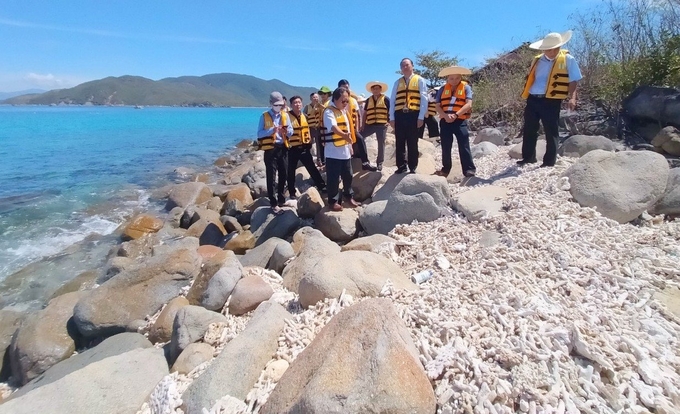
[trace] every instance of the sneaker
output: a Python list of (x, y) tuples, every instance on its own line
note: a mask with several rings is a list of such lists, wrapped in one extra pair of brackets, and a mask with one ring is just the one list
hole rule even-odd
[(376, 167), (377, 171), (382, 171), (382, 163), (378, 163)]
[(395, 174), (402, 174), (407, 172), (408, 168), (406, 165), (404, 165), (402, 166), (397, 168), (397, 171), (396, 169)]
[(353, 199), (353, 197), (351, 197), (345, 202), (352, 207), (357, 207), (361, 206), (361, 203)]
[(552, 164), (542, 163), (540, 166), (540, 168), (549, 167), (554, 167), (554, 164)]
[(464, 176), (467, 177), (475, 177), (476, 173), (476, 171), (472, 170), (467, 170), (464, 172)]
[(407, 173), (410, 174), (416, 174), (416, 171), (415, 170), (411, 170)]
[(517, 165), (522, 166), (526, 165), (527, 164), (532, 164), (537, 162), (537, 160), (526, 160), (522, 159), (522, 160), (516, 162)]
[(330, 206), (330, 210), (335, 212), (342, 211), (343, 209), (342, 205), (338, 204), (340, 203), (335, 202)]
[(377, 168), (371, 165), (369, 164), (371, 163), (363, 163), (362, 166), (362, 170), (375, 172), (376, 170), (377, 172)]

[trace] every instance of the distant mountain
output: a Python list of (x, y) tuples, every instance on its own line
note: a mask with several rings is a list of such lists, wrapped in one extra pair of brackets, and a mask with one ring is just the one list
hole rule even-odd
[(10, 98), (3, 102), (10, 104), (40, 104), (44, 105), (57, 104), (128, 105), (195, 106), (267, 106), (270, 92), (277, 90), (289, 98), (295, 95), (300, 95), (307, 99), (310, 93), (316, 91), (317, 88), (292, 86), (275, 79), (265, 80), (246, 75), (222, 73), (199, 76), (186, 76), (174, 78), (167, 78), (156, 81), (138, 76), (109, 77), (84, 83), (68, 89), (53, 90), (37, 95)]
[(3, 100), (23, 95), (32, 94), (38, 94), (46, 92), (44, 91), (46, 90), (38, 89), (27, 89), (29, 90), (25, 90), (13, 92), (0, 92), (0, 100)]

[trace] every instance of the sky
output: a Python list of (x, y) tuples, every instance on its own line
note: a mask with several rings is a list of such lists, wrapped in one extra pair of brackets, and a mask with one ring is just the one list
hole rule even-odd
[(470, 67), (480, 66), (485, 59), (515, 48), (524, 41), (535, 41), (552, 31), (562, 32), (573, 27), (570, 15), (594, 5), (598, 0), (558, 0), (396, 1), (363, 0), (327, 1), (200, 0), (195, 2), (168, 0), (112, 0), (106, 1), (2, 0), (0, 17), (0, 93), (36, 88), (45, 90), (71, 87), (84, 82), (111, 76), (135, 75), (157, 80), (168, 77), (229, 72), (250, 75), (267, 80), (276, 79), (295, 86), (335, 87), (340, 79), (348, 79), (353, 90), (363, 91), (365, 83), (374, 80), (394, 84), (401, 59), (420, 51), (440, 50), (459, 59), (461, 64)]

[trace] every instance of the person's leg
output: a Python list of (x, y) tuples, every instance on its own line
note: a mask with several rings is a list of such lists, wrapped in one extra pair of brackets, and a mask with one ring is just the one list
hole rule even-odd
[(544, 156), (542, 166), (554, 166), (556, 161), (559, 136), (559, 118), (562, 100), (545, 98), (544, 101), (545, 102), (541, 109), (541, 113), (540, 117), (544, 128), (546, 139), (546, 152)]
[(330, 208), (333, 204), (338, 202), (339, 198), (340, 171), (341, 165), (341, 160), (336, 159), (332, 158), (327, 158), (326, 162), (327, 186), (328, 202)]
[(396, 165), (398, 170), (406, 170), (406, 150), (407, 114), (395, 112), (395, 149)]
[(418, 165), (418, 159), (419, 155), (418, 148), (418, 143), (419, 139), (417, 122), (418, 112), (412, 112), (408, 114), (410, 119), (406, 142), (407, 148), (408, 166), (411, 172), (415, 172)]
[(275, 173), (276, 169), (274, 156), (273, 155), (274, 150), (273, 149), (269, 150), (264, 150), (264, 161), (266, 169), (266, 179), (267, 193), (271, 206), (273, 207), (277, 206), (277, 200), (274, 194), (274, 187)]
[(352, 169), (351, 160), (342, 160), (341, 170), (340, 171), (342, 179), (343, 185), (343, 195), (348, 202), (352, 203), (353, 195), (352, 185), (353, 173)]
[(288, 164), (287, 179), (289, 196), (292, 198), (296, 197), (296, 190), (295, 186), (296, 176), (296, 170), (300, 156), (301, 152), (301, 147), (299, 146), (297, 147), (293, 147), (288, 150)]
[(451, 156), (453, 140), (453, 128), (452, 123), (447, 123), (443, 120), (441, 120), (440, 136), (442, 152), (442, 168), (441, 170), (447, 177), (450, 172), (452, 168), (452, 156)]
[(284, 147), (276, 147), (275, 150), (278, 150), (276, 157), (276, 163), (278, 175), (277, 202), (278, 205), (283, 205), (285, 202), (285, 198), (284, 194), (287, 182), (288, 157), (287, 156), (288, 150)]
[(419, 139), (423, 139), (424, 135), (425, 128), (427, 121), (427, 117), (425, 121), (423, 124), (419, 129), (418, 127), (418, 135)]
[(426, 121), (428, 129), (428, 134), (430, 138), (432, 138), (439, 137), (440, 133), (439, 132), (439, 128), (438, 123), (435, 117), (436, 116), (431, 116), (426, 119)]
[(386, 136), (387, 126), (377, 126), (376, 129), (376, 136), (378, 147), (378, 151), (376, 163), (377, 163), (380, 169), (381, 169), (384, 159), (385, 148)]
[(302, 163), (309, 173), (316, 186), (319, 190), (323, 189), (326, 185), (322, 177), (315, 164), (313, 158), (311, 154), (311, 144), (308, 146), (301, 146), (301, 151), (299, 157), (299, 159)]
[(457, 120), (452, 123), (453, 127), (453, 132), (456, 137), (461, 165), (464, 176), (473, 176), (476, 170), (470, 148), (469, 137), (469, 133), (466, 120)]
[(316, 149), (316, 157), (317, 163), (321, 163), (323, 147), (321, 141), (320, 133), (320, 129), (318, 128), (310, 128), (310, 134), (312, 139), (312, 143), (315, 145)]
[(527, 100), (524, 112), (523, 139), (522, 144), (522, 162), (527, 163), (536, 163), (536, 148), (539, 126), (539, 119), (540, 98), (534, 98), (530, 96)]

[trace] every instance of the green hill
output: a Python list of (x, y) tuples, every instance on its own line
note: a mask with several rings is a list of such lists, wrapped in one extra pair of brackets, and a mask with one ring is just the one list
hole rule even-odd
[(222, 73), (199, 76), (185, 76), (174, 78), (167, 78), (156, 81), (138, 76), (109, 77), (84, 83), (69, 89), (52, 90), (38, 95), (25, 95), (8, 99), (2, 102), (9, 104), (39, 104), (43, 105), (58, 104), (131, 105), (194, 106), (267, 106), (270, 92), (277, 90), (287, 97), (301, 95), (306, 100), (310, 93), (315, 92), (317, 88), (291, 86), (278, 80), (265, 80), (246, 75)]

